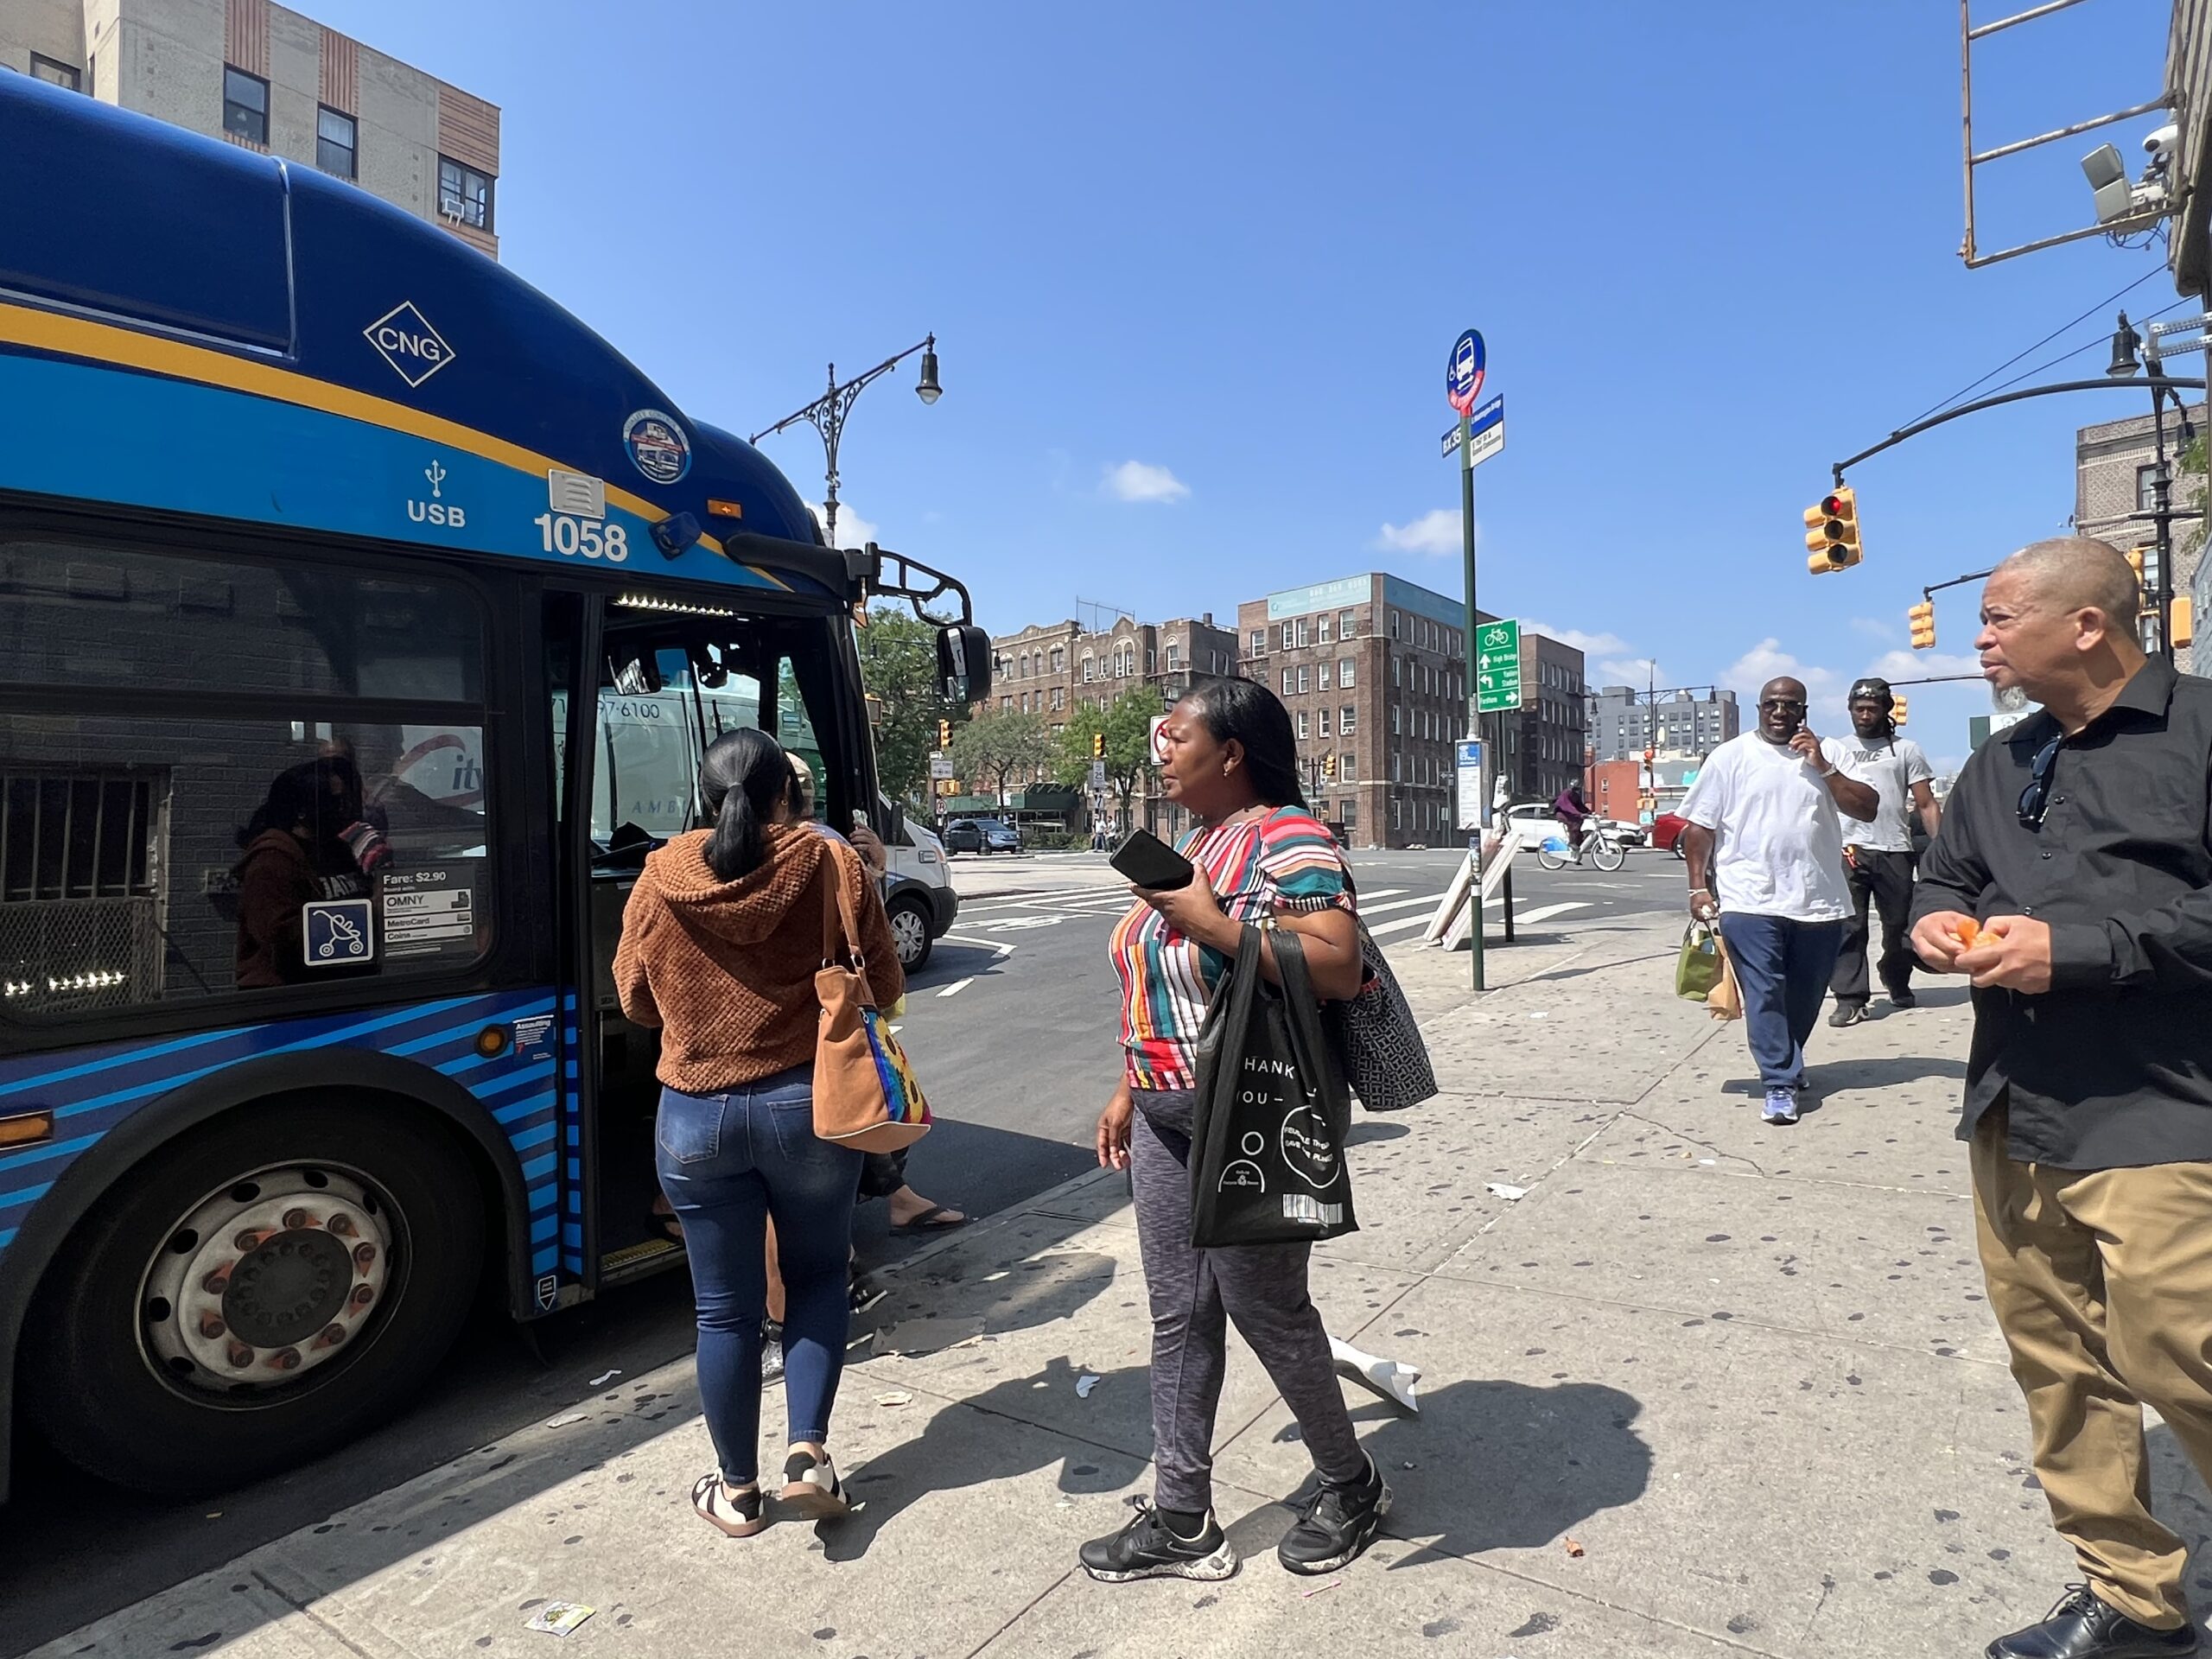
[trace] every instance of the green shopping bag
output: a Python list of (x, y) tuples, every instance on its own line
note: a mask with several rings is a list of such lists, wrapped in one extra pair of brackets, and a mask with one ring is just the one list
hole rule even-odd
[(1675, 982), (1678, 997), (1703, 1003), (1722, 977), (1723, 962), (1719, 940), (1713, 928), (1705, 923), (1693, 921), (1686, 930), (1678, 960)]

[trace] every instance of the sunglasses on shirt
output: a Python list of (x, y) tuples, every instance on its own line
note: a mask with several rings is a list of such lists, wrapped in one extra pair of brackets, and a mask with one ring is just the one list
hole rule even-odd
[(2022, 827), (2039, 830), (2047, 811), (2056, 759), (2063, 740), (2063, 734), (2049, 740), (2031, 759), (2029, 784), (2022, 791), (2018, 805), (2018, 818)]

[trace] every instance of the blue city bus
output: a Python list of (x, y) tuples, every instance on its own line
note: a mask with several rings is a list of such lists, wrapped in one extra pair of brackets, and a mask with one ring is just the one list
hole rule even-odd
[[(811, 759), (833, 823), (878, 801), (851, 619), (871, 596), (903, 599), (935, 626), (949, 692), (987, 690), (989, 654), (959, 583), (893, 553), (826, 549), (800, 496), (750, 445), (694, 418), (574, 317), (444, 231), (317, 173), (11, 75), (0, 83), (0, 1496), (18, 1414), (81, 1468), (149, 1491), (229, 1487), (334, 1446), (409, 1401), (491, 1298), (530, 1320), (681, 1258), (652, 1214), (655, 1035), (623, 1020), (608, 977), (622, 903), (645, 849), (691, 821), (696, 760), (710, 728), (756, 722)], [(675, 232), (639, 246), (639, 302), (663, 304), (649, 262), (681, 245)]]

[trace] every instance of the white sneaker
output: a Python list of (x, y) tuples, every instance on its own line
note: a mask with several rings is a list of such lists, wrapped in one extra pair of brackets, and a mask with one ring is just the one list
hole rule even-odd
[(1767, 1090), (1762, 1115), (1764, 1122), (1771, 1124), (1795, 1125), (1799, 1120), (1798, 1104), (1795, 1091), (1786, 1087)]

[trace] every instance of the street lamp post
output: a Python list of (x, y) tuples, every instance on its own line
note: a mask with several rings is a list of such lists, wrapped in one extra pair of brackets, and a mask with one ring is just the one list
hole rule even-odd
[(778, 434), (803, 421), (813, 426), (824, 442), (826, 455), (824, 512), (826, 543), (835, 548), (840, 478), (838, 461), (841, 437), (846, 418), (862, 388), (918, 352), (923, 357), (916, 392), (925, 405), (935, 404), (942, 393), (932, 332), (922, 341), (840, 385), (833, 362), (828, 365), (828, 389), (823, 396), (752, 436), (750, 442), (757, 446), (765, 437)]

